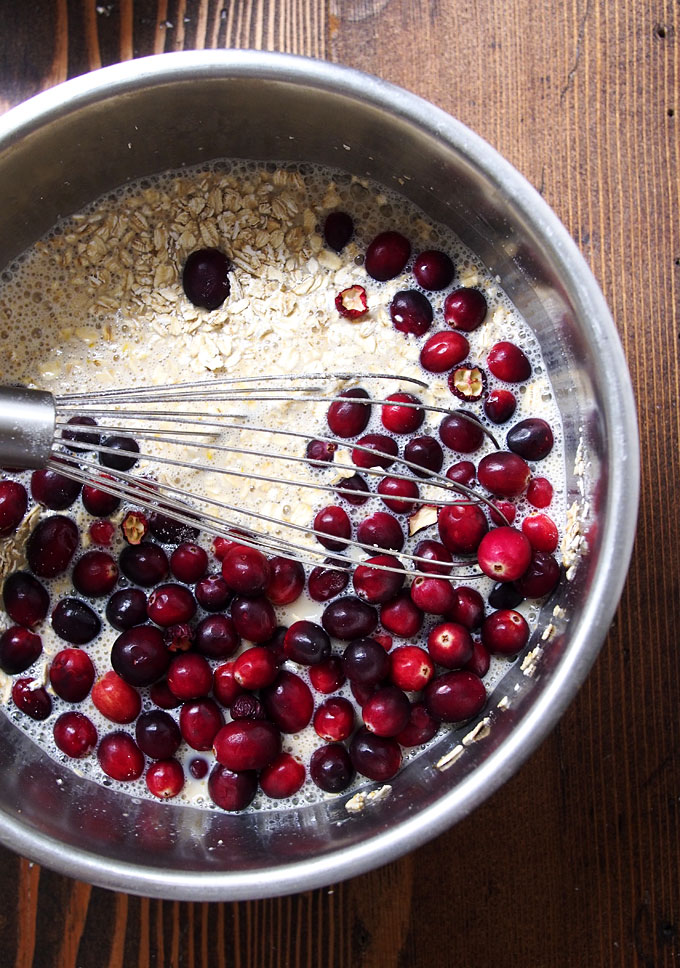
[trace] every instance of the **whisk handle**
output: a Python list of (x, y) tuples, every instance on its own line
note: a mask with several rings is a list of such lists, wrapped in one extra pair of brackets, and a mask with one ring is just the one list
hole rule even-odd
[(21, 387), (0, 386), (0, 466), (25, 469), (43, 467), (49, 458), (55, 432), (56, 412), (54, 398), (49, 392)]

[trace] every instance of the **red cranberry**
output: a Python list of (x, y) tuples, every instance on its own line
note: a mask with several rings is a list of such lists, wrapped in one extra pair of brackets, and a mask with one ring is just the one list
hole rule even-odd
[(206, 575), (208, 564), (208, 555), (204, 548), (190, 542), (182, 542), (172, 553), (170, 559), (170, 569), (174, 577), (178, 580), (188, 584), (197, 582)]
[(235, 665), (235, 661), (231, 661), (222, 664), (215, 669), (213, 673), (213, 693), (216, 698), (223, 706), (230, 707), (236, 698), (243, 693), (243, 689), (239, 684), (234, 677)]
[(362, 717), (366, 728), (371, 732), (381, 737), (395, 736), (405, 728), (409, 720), (410, 704), (404, 692), (395, 686), (389, 685), (380, 688), (369, 698), (362, 708)]
[(320, 510), (315, 516), (313, 526), (316, 538), (322, 546), (332, 551), (345, 549), (347, 540), (351, 537), (351, 524), (348, 515), (342, 508), (335, 506), (329, 506)]
[(390, 678), (393, 684), (402, 690), (419, 692), (423, 689), (434, 675), (434, 665), (430, 656), (419, 646), (407, 645), (396, 649), (390, 653)]
[(269, 563), (263, 553), (256, 549), (241, 545), (235, 545), (227, 553), (222, 562), (222, 574), (230, 589), (237, 594), (251, 597), (255, 597), (263, 594), (269, 582), (271, 574)]
[(208, 780), (208, 791), (211, 798), (216, 805), (227, 811), (236, 811), (245, 809), (252, 801), (257, 791), (258, 783), (257, 773), (253, 771), (234, 772), (218, 763), (213, 767)]
[(544, 477), (535, 477), (530, 482), (526, 496), (528, 502), (534, 507), (538, 509), (542, 509), (548, 507), (552, 501), (553, 493), (553, 488), (550, 482)]
[(357, 436), (365, 430), (370, 418), (371, 410), (370, 404), (356, 401), (364, 401), (369, 399), (368, 393), (360, 387), (343, 391), (338, 395), (340, 399), (334, 400), (329, 407), (327, 418), (329, 428), (334, 435), (343, 438)]
[(96, 638), (101, 629), (101, 622), (98, 616), (90, 606), (78, 599), (72, 598), (64, 598), (57, 603), (51, 615), (51, 623), (56, 634), (66, 641), (78, 645), (84, 645)]
[(239, 685), (248, 690), (257, 690), (272, 684), (278, 673), (279, 664), (273, 652), (265, 646), (254, 646), (242, 653), (234, 662), (234, 678)]
[(469, 631), (461, 624), (449, 621), (439, 625), (432, 629), (428, 635), (427, 646), (430, 656), (436, 664), (450, 670), (464, 668), (473, 656), (473, 641)]
[(187, 297), (193, 305), (210, 310), (220, 307), (230, 294), (230, 282), (229, 275), (231, 264), (227, 256), (218, 248), (208, 247), (193, 251), (188, 255), (182, 271), (182, 286)]
[(344, 317), (350, 319), (357, 319), (365, 315), (368, 310), (368, 305), (366, 291), (364, 287), (359, 285), (353, 285), (344, 289), (337, 294), (334, 301), (335, 306), (339, 314)]
[(138, 444), (133, 438), (119, 435), (105, 437), (102, 443), (102, 448), (99, 452), (99, 461), (102, 466), (124, 472), (131, 470), (137, 462), (140, 449)]
[[(369, 559), (355, 568), (353, 578), (354, 588), (359, 598), (371, 604), (381, 604), (395, 598), (403, 586), (405, 575), (403, 567), (396, 557), (389, 555), (379, 555)], [(385, 570), (388, 568), (397, 570)]]
[(359, 543), (371, 547), (376, 547), (391, 551), (400, 551), (404, 544), (404, 534), (398, 521), (390, 513), (377, 511), (360, 522), (357, 531), (357, 539)]
[(251, 720), (237, 720), (229, 723), (220, 728), (214, 739), (213, 747), (216, 758), (220, 764), (233, 771), (260, 770), (271, 764), (281, 751), (281, 733), (271, 722)]
[(368, 686), (373, 686), (381, 682), (388, 676), (390, 668), (390, 660), (388, 655), (379, 643), (371, 638), (362, 638), (350, 642), (345, 649), (342, 656), (343, 669), (350, 682)]
[(442, 468), (444, 456), (441, 446), (435, 438), (427, 435), (411, 438), (406, 444), (404, 450), (404, 459), (417, 467), (411, 468), (414, 474), (420, 477), (429, 477), (429, 472), (438, 473)]
[(467, 460), (463, 460), (451, 465), (446, 472), (446, 477), (453, 482), (470, 487), (474, 486), (476, 479), (476, 468), (473, 462)]
[(461, 722), (476, 716), (484, 706), (486, 701), (486, 692), (481, 679), (465, 669), (446, 673), (432, 680), (425, 689), (424, 699), (428, 712), (437, 720), (445, 722)]
[(209, 612), (220, 612), (228, 605), (231, 599), (231, 592), (226, 582), (221, 574), (211, 574), (200, 580), (195, 587), (195, 596), (198, 603), (203, 609)]
[(291, 625), (286, 634), (284, 642), (284, 651), (286, 658), (298, 663), (306, 665), (315, 665), (330, 657), (331, 647), (330, 639), (322, 627), (310, 621), (299, 621)]
[(354, 770), (348, 752), (342, 744), (333, 743), (320, 747), (314, 751), (310, 760), (310, 775), (313, 781), (320, 789), (330, 793), (340, 793), (348, 787), (354, 778)]
[(454, 591), (454, 603), (447, 616), (448, 620), (460, 624), (470, 631), (477, 629), (481, 625), (484, 615), (484, 601), (480, 593), (476, 589), (466, 586), (458, 586)]
[(150, 765), (145, 776), (146, 787), (153, 795), (160, 799), (168, 799), (178, 795), (184, 787), (184, 772), (180, 763), (173, 758), (158, 761)]
[(541, 418), (527, 418), (514, 425), (507, 435), (506, 442), (509, 449), (526, 460), (537, 461), (545, 458), (552, 449), (554, 441), (553, 434), (549, 424)]
[(406, 726), (396, 737), (397, 742), (404, 747), (412, 747), (424, 744), (433, 738), (440, 724), (429, 714), (424, 702), (412, 704), (410, 711), (409, 720)]
[(8, 479), (2, 479), (0, 483), (0, 538), (6, 537), (15, 532), (18, 526), (22, 521), (28, 506), (28, 497), (26, 489), (21, 483)]
[(304, 569), (300, 562), (280, 556), (275, 556), (269, 560), (270, 572), (270, 578), (265, 591), (266, 596), (272, 604), (279, 606), (291, 604), (298, 599), (304, 588), (305, 578)]
[(332, 697), (320, 705), (314, 714), (313, 725), (316, 732), (321, 738), (331, 742), (341, 742), (350, 736), (354, 728), (354, 721), (355, 717), (354, 708), (350, 701), (342, 697)]
[(88, 755), (97, 745), (98, 736), (96, 728), (88, 717), (78, 711), (67, 711), (59, 716), (53, 725), (53, 736), (57, 748), (71, 758), (81, 758)]
[(117, 581), (119, 572), (116, 564), (111, 555), (106, 552), (98, 550), (92, 550), (85, 553), (75, 564), (72, 575), (73, 584), (77, 591), (84, 595), (95, 597), (110, 594)]
[(311, 721), (314, 704), (312, 694), (306, 683), (299, 676), (282, 669), (274, 683), (261, 691), (261, 699), (270, 720), (284, 733), (296, 733), (303, 729)]
[(322, 616), (322, 626), (330, 636), (345, 641), (368, 636), (374, 631), (378, 623), (378, 615), (376, 609), (354, 596), (344, 596), (327, 605)]
[(472, 656), (464, 668), (481, 678), (486, 675), (490, 667), (490, 654), (480, 640), (476, 640), (473, 645), (473, 651)]
[(505, 526), (494, 529), (486, 534), (482, 539), (477, 550), (477, 558), (480, 567), (485, 574), (497, 581), (514, 581), (521, 577), (527, 569), (531, 560), (531, 547), (528, 540), (522, 532), (512, 527)]
[(467, 288), (459, 288), (447, 296), (444, 302), (444, 316), (447, 324), (454, 329), (471, 332), (477, 329), (484, 321), (487, 311), (487, 304), (484, 295), (478, 290)]
[(118, 731), (107, 734), (103, 737), (97, 750), (97, 754), (101, 768), (111, 778), (120, 781), (130, 781), (138, 779), (142, 775), (144, 768), (144, 756), (132, 737), (122, 731)]
[(361, 506), (365, 504), (368, 498), (367, 496), (370, 492), (368, 485), (362, 476), (358, 474), (354, 474), (341, 480), (336, 488), (336, 493), (353, 506)]
[(158, 625), (165, 628), (190, 621), (196, 612), (196, 601), (191, 591), (182, 585), (171, 583), (166, 583), (159, 586), (152, 591), (148, 598), (147, 609), (148, 618)]
[(221, 536), (214, 537), (212, 548), (216, 558), (220, 561), (223, 561), (230, 549), (236, 546), (239, 543)]
[(431, 291), (440, 291), (448, 287), (452, 281), (455, 273), (454, 264), (447, 254), (439, 250), (428, 250), (421, 253), (414, 262), (413, 273), (418, 284), (424, 289)]
[(377, 492), (381, 495), (384, 505), (396, 514), (411, 514), (416, 506), (416, 502), (420, 495), (419, 489), (416, 483), (412, 480), (397, 477), (385, 476), (379, 481)]
[(414, 433), (422, 424), (424, 420), (424, 413), (419, 398), (412, 394), (404, 392), (396, 392), (386, 397), (387, 403), (382, 405), (381, 418), (383, 426), (392, 433), (401, 434), (407, 434)]
[(106, 616), (108, 623), (120, 632), (145, 622), (147, 617), (147, 595), (139, 588), (126, 588), (116, 592), (110, 597), (106, 607)]
[(308, 592), (311, 599), (318, 602), (324, 602), (342, 593), (349, 582), (349, 576), (347, 570), (317, 566), (311, 572), (308, 579)]
[(307, 444), (306, 451), (306, 455), (313, 467), (328, 463), (332, 463), (334, 459), (334, 455), (337, 448), (337, 444), (332, 442), (320, 440), (312, 440)]
[(92, 702), (101, 714), (111, 721), (120, 724), (126, 724), (134, 721), (141, 711), (141, 698), (138, 692), (113, 671), (109, 670), (93, 685), (91, 694)]
[(285, 659), (284, 647), (285, 637), (287, 630), (287, 626), (277, 626), (271, 638), (263, 644), (273, 655), (277, 663), (281, 664)]
[(267, 718), (262, 702), (255, 696), (250, 693), (243, 693), (234, 699), (229, 709), (232, 720), (240, 720), (244, 719), (257, 720), (264, 720)]
[(453, 588), (451, 582), (444, 578), (433, 576), (431, 577), (419, 577), (414, 580), (411, 586), (410, 595), (417, 607), (430, 614), (442, 615), (449, 611), (455, 601)]
[(398, 455), (398, 445), (393, 438), (383, 434), (369, 434), (360, 438), (352, 451), (352, 460), (355, 465), (362, 468), (380, 467), (386, 469), (390, 467)]
[(484, 620), (481, 631), (482, 643), (491, 654), (514, 655), (522, 650), (529, 640), (529, 627), (523, 616), (517, 611), (510, 609), (502, 609), (494, 612)]
[(207, 695), (210, 691), (212, 684), (212, 673), (210, 665), (205, 657), (196, 653), (190, 652), (176, 655), (172, 658), (167, 670), (167, 684), (170, 691), (182, 701), (198, 699)]
[(354, 230), (353, 220), (350, 215), (342, 211), (330, 212), (324, 222), (323, 232), (324, 240), (329, 247), (338, 253), (343, 250), (352, 237)]
[(502, 341), (495, 344), (489, 352), (487, 359), (488, 368), (493, 375), (504, 382), (516, 383), (526, 381), (531, 374), (532, 370), (530, 362), (524, 353), (517, 345), (507, 341)]
[(518, 455), (509, 452), (497, 451), (482, 458), (477, 469), (477, 476), (480, 484), (492, 493), (501, 497), (518, 497), (526, 491), (531, 475), (530, 468), (524, 459)]
[(165, 674), (170, 662), (170, 654), (165, 645), (162, 634), (157, 628), (147, 625), (141, 625), (122, 632), (115, 641), (111, 650), (111, 663), (115, 671), (129, 684), (135, 686), (148, 686)]
[(146, 712), (139, 716), (135, 726), (135, 739), (142, 752), (154, 759), (164, 760), (174, 756), (180, 746), (182, 739), (179, 727), (174, 719), (165, 711), (158, 709)]
[(440, 373), (450, 370), (469, 356), (469, 342), (461, 333), (449, 331), (439, 331), (428, 338), (420, 353), (420, 362), (424, 369), (433, 373)]
[(90, 525), (88, 531), (90, 538), (95, 544), (107, 547), (112, 546), (115, 533), (115, 527), (112, 522), (105, 520), (95, 520)]
[(0, 637), (0, 669), (8, 675), (14, 675), (25, 671), (42, 655), (42, 641), (39, 635), (22, 626), (12, 626), (4, 631)]
[(49, 468), (34, 471), (31, 477), (31, 495), (36, 502), (52, 510), (64, 510), (71, 506), (77, 499), (80, 493), (82, 485), (78, 482), (70, 479)]
[(368, 246), (365, 257), (365, 267), (368, 274), (377, 281), (386, 281), (395, 277), (401, 273), (405, 267), (411, 253), (411, 247), (409, 241), (397, 231), (387, 231), (377, 235)]
[(390, 602), (382, 605), (380, 613), (380, 620), (383, 627), (389, 632), (403, 638), (412, 638), (417, 635), (422, 626), (423, 618), (423, 612), (413, 601), (409, 592), (405, 591)]
[(330, 694), (338, 690), (345, 682), (345, 676), (341, 660), (338, 656), (331, 656), (317, 665), (310, 667), (309, 674), (311, 683), (315, 690), (324, 694)]
[(202, 698), (192, 701), (184, 702), (180, 710), (179, 725), (183, 740), (192, 748), (199, 751), (207, 751), (212, 749), (214, 739), (217, 733), (224, 723), (224, 716), (218, 705), (211, 698)]
[(476, 551), (483, 537), (488, 530), (488, 523), (484, 514), (478, 505), (461, 503), (449, 505), (440, 509), (438, 516), (438, 529), (442, 542), (448, 550), (456, 554), (471, 554)]
[(231, 607), (231, 617), (237, 634), (248, 641), (259, 644), (268, 641), (273, 635), (277, 625), (275, 612), (270, 602), (265, 597), (255, 598), (247, 598), (235, 597)]
[(302, 763), (290, 754), (285, 752), (280, 754), (260, 774), (260, 785), (265, 795), (273, 799), (284, 799), (292, 796), (299, 791), (304, 784), (306, 775), (305, 767)]
[(43, 621), (47, 614), (49, 606), (49, 594), (43, 585), (32, 575), (26, 572), (19, 571), (13, 573), (5, 580), (3, 588), (3, 597), (5, 609), (10, 619), (18, 625), (33, 629)]
[(472, 453), (480, 448), (484, 440), (484, 431), (481, 424), (474, 416), (462, 410), (444, 417), (439, 426), (439, 434), (444, 445), (454, 451), (462, 453)]
[(420, 291), (411, 289), (397, 292), (392, 299), (389, 308), (390, 315), (394, 328), (400, 332), (417, 336), (422, 336), (429, 328), (433, 319), (433, 310), (429, 299)]
[(209, 767), (208, 762), (201, 757), (193, 757), (189, 764), (189, 770), (192, 776), (196, 779), (202, 779), (207, 775)]
[(19, 710), (35, 720), (40, 721), (47, 719), (52, 711), (52, 700), (44, 687), (35, 687), (36, 679), (29, 677), (15, 680), (11, 690), (12, 700)]
[(546, 514), (530, 514), (522, 522), (522, 531), (528, 539), (533, 550), (551, 553), (556, 550), (559, 542), (559, 535), (556, 523)]
[(516, 397), (510, 390), (504, 389), (493, 389), (484, 400), (484, 411), (487, 417), (493, 422), (497, 424), (501, 424), (507, 422), (513, 415), (516, 409), (517, 403)]
[[(93, 485), (83, 485), (81, 497), (83, 505), (86, 511), (92, 515), (98, 517), (107, 517), (115, 512), (119, 507), (121, 502), (119, 497)], [(115, 480), (107, 475), (102, 475), (112, 481)]]
[(27, 561), (32, 572), (39, 577), (52, 578), (66, 571), (78, 545), (79, 535), (77, 526), (71, 518), (57, 514), (42, 520), (37, 525), (28, 539), (26, 546)]
[(512, 502), (499, 499), (493, 503), (493, 507), (489, 508), (489, 516), (492, 523), (497, 526), (512, 525), (516, 515), (516, 507)]
[(80, 649), (68, 648), (57, 653), (52, 660), (49, 672), (50, 683), (56, 694), (67, 702), (78, 703), (85, 699), (93, 686), (95, 675), (95, 670), (92, 661), (88, 655)]
[(385, 782), (392, 778), (398, 771), (401, 765), (401, 750), (397, 741), (391, 737), (383, 737), (372, 733), (362, 726), (355, 734), (350, 744), (349, 753), (352, 764), (357, 772), (372, 780)]
[(452, 557), (444, 545), (434, 540), (427, 539), (418, 543), (414, 549), (415, 563), (417, 570), (433, 574), (447, 576), (451, 574)]
[(560, 579), (560, 567), (556, 560), (551, 554), (540, 551), (534, 551), (528, 567), (516, 583), (517, 590), (526, 598), (541, 598), (551, 593), (557, 585)]
[(169, 573), (169, 563), (165, 551), (157, 544), (146, 541), (138, 545), (126, 545), (122, 550), (119, 557), (119, 564), (123, 575), (136, 584), (145, 587), (149, 587), (166, 579)]

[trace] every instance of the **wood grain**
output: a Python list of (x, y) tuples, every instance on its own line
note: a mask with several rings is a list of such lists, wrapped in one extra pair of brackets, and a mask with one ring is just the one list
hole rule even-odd
[(451, 112), (492, 143), (536, 185), (576, 239), (602, 285), (626, 349), (639, 406), (643, 481), (640, 526), (630, 577), (607, 643), (588, 681), (559, 725), (522, 770), (469, 819), (408, 857), (347, 883), (291, 897), (236, 904), (189, 904), (138, 899), (73, 882), (1, 850), (4, 872), (0, 885), (1, 964), (35, 968), (177, 966), (377, 968), (484, 968), (498, 964), (528, 968), (574, 968), (618, 965), (651, 968), (673, 965), (679, 957), (680, 670), (678, 657), (680, 538), (677, 508), (680, 427), (678, 345), (680, 335), (679, 56), (680, 4), (675, 0), (478, 0), (474, 5), (447, 0), (100, 0), (35, 0), (30, 4), (0, 3), (0, 109), (66, 78), (129, 57), (186, 48), (255, 47), (333, 59), (403, 85)]

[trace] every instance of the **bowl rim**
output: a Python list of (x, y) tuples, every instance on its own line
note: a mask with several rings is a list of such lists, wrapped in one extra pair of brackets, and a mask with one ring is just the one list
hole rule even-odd
[(601, 648), (622, 592), (633, 545), (639, 497), (639, 447), (635, 404), (626, 360), (611, 314), (593, 274), (564, 225), (532, 185), (486, 141), (450, 115), (411, 92), (361, 71), (311, 58), (272, 52), (221, 50), (203, 50), (157, 54), (105, 67), (62, 83), (27, 100), (0, 116), (0, 149), (59, 116), (78, 110), (85, 104), (149, 85), (189, 79), (195, 73), (216, 78), (255, 77), (339, 93), (392, 114), (471, 160), (499, 188), (541, 238), (561, 277), (571, 279), (574, 303), (579, 315), (592, 321), (592, 350), (609, 362), (602, 418), (618, 462), (609, 464), (608, 512), (601, 538), (601, 560), (567, 654), (533, 706), (485, 761), (434, 803), (401, 822), (353, 846), (323, 856), (268, 869), (211, 872), (142, 867), (78, 849), (65, 850), (62, 842), (25, 825), (20, 816), (0, 816), (0, 841), (9, 848), (61, 873), (110, 889), (156, 897), (203, 901), (251, 899), (295, 893), (353, 877), (393, 860), (436, 837), (472, 811), (513, 775), (548, 735), (580, 687)]

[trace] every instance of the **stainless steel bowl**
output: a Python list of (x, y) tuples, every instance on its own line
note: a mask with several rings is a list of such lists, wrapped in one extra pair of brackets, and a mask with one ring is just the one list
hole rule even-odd
[[(636, 417), (625, 361), (610, 314), (598, 287), (567, 231), (533, 188), (487, 144), (448, 115), (412, 95), (369, 76), (320, 62), (274, 54), (220, 51), (171, 54), (125, 63), (67, 82), (0, 117), (0, 266), (5, 265), (62, 217), (130, 178), (220, 157), (313, 161), (370, 176), (404, 193), (434, 218), (449, 224), (495, 273), (538, 335), (564, 418), (569, 496), (590, 502), (589, 552), (556, 596), (568, 615), (529, 677), (515, 663), (491, 699), (492, 728), (444, 772), (434, 766), (453, 746), (450, 735), (408, 765), (393, 782), (391, 796), (350, 817), (341, 798), (292, 810), (231, 815), (132, 799), (79, 778), (46, 757), (2, 716), (0, 723), (0, 840), (12, 849), (56, 870), (103, 886), (151, 896), (209, 900), (250, 898), (295, 892), (352, 876), (391, 860), (447, 829), (497, 789), (523, 762), (555, 724), (587, 674), (606, 634), (625, 579), (636, 524), (639, 464)], [(585, 476), (573, 473), (579, 446), (587, 464)], [(500, 711), (496, 703), (507, 694), (510, 708)]]

